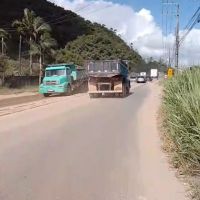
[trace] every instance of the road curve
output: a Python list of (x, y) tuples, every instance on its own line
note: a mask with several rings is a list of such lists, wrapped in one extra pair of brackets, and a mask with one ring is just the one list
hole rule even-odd
[(153, 93), (154, 84), (149, 83), (148, 85), (142, 85), (134, 90), (130, 96), (124, 99), (118, 98), (89, 99), (87, 95), (82, 95), (80, 97), (66, 97), (66, 99), (59, 102), (6, 116), (0, 117), (0, 199), (3, 200), (180, 200), (184, 200), (184, 190), (182, 186), (175, 177), (173, 172), (169, 171), (168, 166), (160, 151), (159, 140), (156, 130), (156, 122), (147, 119), (155, 117), (154, 108), (149, 107), (149, 100), (154, 101), (157, 97), (157, 93)]

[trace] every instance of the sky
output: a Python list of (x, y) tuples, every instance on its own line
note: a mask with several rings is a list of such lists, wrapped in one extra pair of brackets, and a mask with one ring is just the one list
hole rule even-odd
[[(112, 2), (124, 4), (131, 6), (135, 11), (137, 11), (143, 8), (145, 8), (149, 10), (151, 10), (152, 14), (159, 25), (162, 25), (162, 4), (162, 0), (113, 0)], [(169, 0), (169, 2), (179, 3), (180, 5), (180, 18), (181, 26), (184, 27), (186, 23), (191, 17), (192, 15), (197, 9), (200, 4), (200, 0)], [(164, 2), (167, 2), (167, 0), (164, 0)]]
[[(66, 9), (74, 11), (79, 15), (93, 22), (104, 24), (109, 28), (113, 28), (117, 30), (117, 34), (128, 44), (133, 43), (134, 48), (145, 58), (152, 57), (157, 60), (161, 58), (168, 62), (169, 54), (173, 64), (174, 58), (173, 48), (175, 39), (174, 37), (176, 20), (175, 16), (177, 7), (176, 4), (164, 5), (162, 6), (162, 0), (52, 0), (48, 0)], [(200, 26), (198, 23), (189, 34), (180, 48), (180, 66), (188, 66), (196, 64), (200, 64)], [(200, 5), (200, 0), (163, 0), (163, 1), (168, 2), (180, 3), (180, 38), (184, 33), (185, 26)]]

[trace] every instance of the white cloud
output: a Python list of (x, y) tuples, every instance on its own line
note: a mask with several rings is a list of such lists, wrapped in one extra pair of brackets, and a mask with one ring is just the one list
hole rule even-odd
[[(138, 50), (139, 53), (145, 57), (153, 57), (158, 59), (162, 56), (168, 54), (163, 49), (163, 38), (165, 42), (166, 40), (167, 46), (173, 46), (174, 40), (174, 36), (170, 35), (163, 37), (161, 28), (156, 24), (155, 20), (150, 11), (144, 8), (139, 11), (135, 11), (131, 6), (114, 3), (110, 1), (100, 0), (48, 0), (66, 9), (76, 12), (83, 17), (93, 22), (97, 22), (105, 25), (109, 28), (116, 29), (118, 34), (122, 35), (121, 36), (128, 44), (133, 43), (134, 48)], [(198, 52), (200, 45), (200, 29), (193, 29), (190, 34), (187, 38), (182, 47), (183, 47), (180, 53), (180, 59), (182, 64), (191, 64), (199, 62), (199, 56)]]

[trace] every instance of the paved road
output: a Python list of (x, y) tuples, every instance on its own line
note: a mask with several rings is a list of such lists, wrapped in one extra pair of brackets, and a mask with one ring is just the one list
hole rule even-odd
[[(152, 162), (141, 148), (144, 138), (140, 136), (141, 128), (140, 117), (140, 112), (141, 108), (148, 99), (151, 92), (150, 86), (142, 85), (135, 89), (133, 94), (124, 99), (116, 98), (107, 98), (90, 100), (85, 94), (79, 97), (68, 97), (60, 102), (7, 116), (0, 117), (0, 200), (174, 200), (183, 200), (183, 194), (179, 193), (182, 189), (177, 182), (172, 173), (159, 182), (163, 173), (162, 168), (158, 175), (155, 169), (152, 176), (148, 177), (147, 184), (145, 182), (146, 173), (148, 173), (148, 162)], [(170, 188), (155, 188), (158, 187), (165, 187), (165, 183)], [(159, 194), (159, 190), (167, 194)], [(168, 182), (169, 177), (174, 180)], [(148, 182), (152, 182), (153, 189), (151, 186)], [(159, 158), (155, 158), (160, 162)], [(143, 168), (140, 164), (144, 164)]]

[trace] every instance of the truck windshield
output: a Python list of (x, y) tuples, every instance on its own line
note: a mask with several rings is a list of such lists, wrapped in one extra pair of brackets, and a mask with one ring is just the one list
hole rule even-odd
[(65, 74), (65, 70), (63, 69), (58, 69), (54, 70), (46, 70), (46, 77), (57, 76), (64, 76)]
[(102, 62), (104, 61), (101, 61), (97, 62), (90, 62), (88, 66), (88, 68), (89, 72), (93, 73), (94, 72), (116, 72), (117, 70), (117, 62), (112, 62), (106, 61)]

